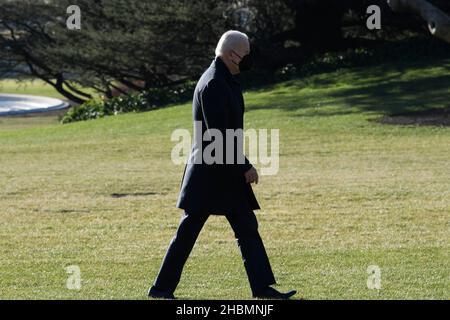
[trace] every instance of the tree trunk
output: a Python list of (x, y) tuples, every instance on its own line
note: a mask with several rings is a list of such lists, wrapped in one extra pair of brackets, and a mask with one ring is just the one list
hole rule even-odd
[(432, 35), (437, 37), (445, 41), (450, 43), (450, 17), (440, 9), (434, 6), (425, 0), (387, 0), (388, 3), (392, 10), (396, 12), (410, 12), (418, 15), (422, 17), (427, 23), (429, 29)]

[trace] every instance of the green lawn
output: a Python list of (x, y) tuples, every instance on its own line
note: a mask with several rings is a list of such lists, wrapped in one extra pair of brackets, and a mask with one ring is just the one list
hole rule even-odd
[(41, 80), (29, 80), (19, 81), (12, 79), (2, 79), (0, 82), (0, 93), (19, 94), (24, 94), (45, 96), (63, 99), (65, 98), (57, 92), (53, 87)]
[[(450, 128), (388, 126), (369, 121), (387, 113), (448, 106), (450, 91), (450, 60), (425, 64), (385, 66), (342, 70), (289, 81), (247, 93), (246, 128), (280, 128), (280, 174), (262, 178), (255, 191), (263, 209), (257, 213), (261, 230), (281, 290), (295, 288), (307, 299), (449, 299)], [(20, 126), (10, 122), (16, 119), (0, 118), (0, 298), (65, 299), (145, 299), (147, 289), (156, 275), (167, 246), (177, 226), (181, 212), (174, 208), (184, 167), (171, 164), (171, 132), (177, 128), (191, 128), (190, 103), (140, 114), (129, 114), (92, 121), (64, 125), (21, 119)], [(187, 264), (176, 296), (188, 299), (219, 299), (249, 298), (250, 294), (243, 265), (230, 228), (223, 217), (210, 217)], [(66, 289), (67, 274), (65, 267), (78, 264), (82, 274), (82, 287), (79, 292)], [(372, 264), (381, 268), (381, 290), (368, 290), (366, 269)], [(123, 193), (126, 197), (113, 197)]]

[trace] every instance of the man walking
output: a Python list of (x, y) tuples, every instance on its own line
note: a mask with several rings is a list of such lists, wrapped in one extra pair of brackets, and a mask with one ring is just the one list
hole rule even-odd
[[(236, 136), (229, 140), (225, 131), (243, 129), (244, 102), (239, 82), (236, 75), (251, 68), (250, 44), (247, 35), (237, 31), (228, 31), (221, 38), (216, 49), (216, 58), (200, 79), (195, 90), (193, 101), (193, 119), (202, 126), (195, 126), (195, 136), (204, 137), (214, 130), (221, 133), (224, 141), (223, 160), (212, 163), (200, 159), (208, 145), (195, 138), (192, 152), (184, 174), (177, 207), (184, 210), (177, 232), (171, 242), (158, 275), (149, 292), (149, 297), (174, 299), (174, 292), (180, 280), (183, 268), (202, 228), (210, 215), (224, 215), (230, 223), (240, 248), (253, 296), (257, 298), (280, 299), (288, 299), (297, 292), (281, 293), (270, 286), (276, 283), (261, 237), (258, 231), (258, 225), (254, 211), (260, 208), (251, 187), (252, 182), (258, 184), (258, 173), (243, 154), (242, 143), (236, 143)], [(225, 159), (232, 150), (234, 162), (230, 163)], [(240, 158), (244, 161), (235, 160)]]

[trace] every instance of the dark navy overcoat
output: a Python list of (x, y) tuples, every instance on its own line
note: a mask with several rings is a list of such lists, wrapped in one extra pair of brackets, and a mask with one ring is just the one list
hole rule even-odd
[[(238, 79), (232, 75), (221, 58), (217, 57), (201, 77), (195, 89), (193, 100), (193, 121), (197, 124), (194, 129), (194, 138), (192, 150), (188, 163), (185, 168), (178, 200), (177, 207), (185, 210), (189, 213), (205, 213), (222, 215), (243, 213), (260, 208), (250, 184), (246, 183), (244, 174), (252, 167), (247, 158), (242, 155), (243, 151), (242, 146), (237, 142), (237, 138), (227, 139), (226, 129), (243, 129), (245, 107), (241, 87)], [(213, 135), (209, 135), (211, 141), (203, 141), (202, 137), (207, 129), (216, 129), (223, 134), (223, 162), (207, 163), (199, 160), (208, 145), (214, 141)], [(235, 161), (226, 161), (227, 145), (233, 142)], [(239, 151), (246, 161), (237, 163)], [(211, 155), (217, 155), (214, 151)], [(201, 129), (198, 128), (201, 122)]]

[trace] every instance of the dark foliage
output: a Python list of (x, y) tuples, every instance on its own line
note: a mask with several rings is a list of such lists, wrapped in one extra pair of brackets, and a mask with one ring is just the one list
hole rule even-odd
[[(150, 1), (132, 0), (24, 0), (18, 1), (0, 0), (0, 74), (22, 73), (43, 79), (71, 101), (80, 104), (93, 98), (80, 88), (92, 88), (107, 98), (131, 92), (147, 92), (153, 88), (164, 88), (196, 79), (213, 58), (215, 45), (220, 35), (229, 28), (242, 30), (250, 35), (258, 69), (272, 71), (292, 64), (299, 65), (317, 56), (364, 49), (371, 50), (392, 42), (401, 42), (413, 38), (432, 38), (420, 18), (393, 13), (384, 0), (173, 0), (154, 0)], [(371, 31), (366, 28), (367, 7), (373, 4), (380, 5), (382, 12), (382, 30)], [(66, 29), (66, 10), (69, 5), (78, 5), (82, 11), (82, 29), (77, 31)], [(445, 12), (450, 12), (450, 3), (446, 0), (430, 0)]]

